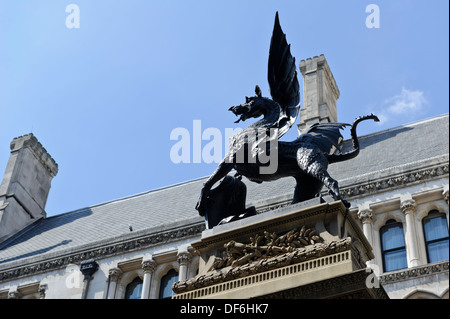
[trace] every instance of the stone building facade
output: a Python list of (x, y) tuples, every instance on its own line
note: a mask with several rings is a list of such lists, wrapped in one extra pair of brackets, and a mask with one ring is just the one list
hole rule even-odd
[[(31, 133), (14, 139), (11, 144), (11, 153), (0, 188), (0, 299), (59, 299), (147, 299), (170, 298), (173, 294), (172, 283), (197, 276), (201, 260), (192, 243), (200, 240), (205, 231), (205, 222), (198, 214), (194, 206), (205, 178), (190, 181), (46, 218), (45, 203), (50, 190), (51, 179), (59, 172), (56, 162)], [(388, 296), (393, 299), (449, 299), (448, 244), (449, 198), (449, 114), (439, 116), (381, 131), (360, 137), (361, 153), (356, 159), (331, 165), (328, 172), (339, 182), (343, 195), (351, 204), (349, 211), (373, 249), (373, 258), (367, 262), (367, 267), (372, 268)], [(300, 68), (304, 78), (304, 105), (300, 117), (299, 131), (316, 122), (337, 121), (336, 101), (339, 97), (339, 90), (324, 57), (320, 56), (300, 62)], [(254, 184), (243, 179), (247, 186), (247, 204), (256, 207), (258, 215), (289, 207), (294, 185), (292, 179), (281, 179), (270, 183)], [(343, 150), (351, 147), (351, 141), (344, 141)]]

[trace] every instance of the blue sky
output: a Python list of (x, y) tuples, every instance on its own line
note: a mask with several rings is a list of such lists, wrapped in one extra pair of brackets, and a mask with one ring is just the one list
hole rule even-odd
[[(179, 126), (192, 132), (194, 120), (201, 120), (202, 131), (211, 126), (222, 131), (226, 128), (245, 127), (248, 122), (234, 124), (235, 116), (227, 110), (230, 106), (242, 103), (245, 96), (253, 95), (255, 84), (259, 84), (265, 96), (269, 95), (267, 80), (267, 59), (275, 12), (279, 12), (281, 25), (297, 61), (322, 54), (326, 57), (341, 92), (338, 102), (338, 121), (351, 123), (355, 117), (372, 112), (380, 116), (383, 122), (360, 125), (358, 133), (364, 134), (447, 113), (449, 104), (449, 33), (448, 1), (440, 0), (423, 1), (405, 0), (279, 1), (133, 0), (122, 1), (46, 0), (1, 0), (0, 5), (0, 169), (2, 177), (9, 155), (9, 144), (14, 137), (33, 132), (59, 165), (59, 172), (53, 181), (46, 209), (49, 216), (209, 175), (216, 169), (217, 163), (172, 163), (169, 153), (176, 141), (170, 141), (170, 133)], [(366, 28), (366, 6), (376, 4), (380, 10), (380, 28)], [(79, 7), (80, 28), (68, 28), (66, 6), (75, 4)], [(294, 139), (296, 133), (293, 127), (283, 139)], [(209, 141), (200, 141), (203, 147)]]

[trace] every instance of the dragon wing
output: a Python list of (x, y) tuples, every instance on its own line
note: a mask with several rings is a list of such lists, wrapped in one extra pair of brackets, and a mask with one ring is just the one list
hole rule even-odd
[(351, 126), (350, 124), (344, 123), (337, 123), (334, 122), (330, 123), (315, 123), (307, 130), (306, 134), (313, 136), (312, 142), (319, 147), (321, 151), (327, 154), (331, 151), (333, 146), (340, 150), (340, 146), (343, 138), (340, 132), (345, 126)]
[(290, 47), (286, 40), (286, 37), (281, 28), (279, 21), (278, 12), (276, 14), (274, 27), (270, 45), (268, 64), (268, 80), (272, 99), (280, 105), (284, 114), (280, 117), (279, 126), (279, 137), (285, 134), (294, 123), (297, 117), (300, 105), (300, 92), (295, 63), (295, 58), (291, 56)]

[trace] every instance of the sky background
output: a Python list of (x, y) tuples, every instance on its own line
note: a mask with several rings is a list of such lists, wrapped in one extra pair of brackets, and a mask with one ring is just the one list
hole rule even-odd
[[(302, 59), (324, 54), (341, 93), (338, 103), (338, 121), (351, 123), (357, 116), (373, 113), (380, 117), (382, 123), (366, 122), (358, 127), (358, 134), (362, 135), (446, 113), (449, 106), (449, 2), (445, 0), (416, 1), (410, 0), (273, 1), (151, 0), (88, 0), (0, 0), (0, 178), (3, 174), (10, 152), (9, 144), (13, 138), (32, 132), (60, 166), (59, 171), (53, 181), (46, 208), (47, 217), (158, 188), (210, 175), (218, 163), (173, 163), (169, 152), (176, 142), (169, 138), (175, 128), (182, 127), (193, 133), (193, 120), (200, 120), (202, 132), (209, 127), (217, 128), (224, 133), (226, 128), (246, 127), (248, 122), (233, 124), (236, 118), (227, 108), (244, 102), (244, 96), (254, 95), (254, 86), (259, 83), (264, 96), (270, 96), (267, 81), (267, 60), (275, 13), (279, 12), (280, 22), (298, 64)], [(366, 7), (372, 3), (380, 8), (380, 28), (366, 27)], [(71, 3), (79, 7), (80, 28), (66, 27), (66, 8)], [(292, 140), (297, 136), (295, 126), (282, 139)], [(203, 147), (210, 141), (201, 141)], [(346, 130), (343, 137), (350, 137)]]

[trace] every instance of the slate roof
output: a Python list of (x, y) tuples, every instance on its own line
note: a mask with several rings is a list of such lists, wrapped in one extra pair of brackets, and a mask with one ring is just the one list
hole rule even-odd
[[(0, 269), (6, 269), (18, 264), (70, 253), (93, 243), (118, 241), (130, 235), (129, 225), (133, 226), (133, 232), (150, 233), (173, 228), (185, 224), (195, 224), (203, 221), (194, 208), (205, 178), (194, 180), (115, 200), (40, 220), (4, 243), (0, 243)], [(449, 121), (448, 114), (447, 114), (359, 137), (361, 152), (356, 158), (345, 162), (333, 164), (329, 168), (330, 175), (339, 181), (341, 186), (350, 184), (368, 172), (373, 173), (424, 161), (434, 158), (444, 158), (448, 163), (449, 145), (448, 137), (449, 129)], [(247, 205), (273, 201), (282, 197), (287, 198), (291, 196), (295, 185), (293, 177), (260, 184), (247, 182)], [(344, 150), (352, 145), (349, 140), (344, 143)]]

